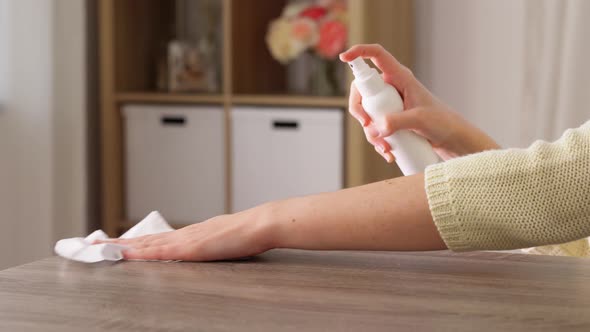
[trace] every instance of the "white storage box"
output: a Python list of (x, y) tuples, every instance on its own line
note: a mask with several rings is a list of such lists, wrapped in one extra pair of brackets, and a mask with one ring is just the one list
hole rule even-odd
[(127, 218), (132, 221), (139, 221), (151, 211), (159, 210), (167, 220), (175, 224), (187, 224), (202, 221), (225, 212), (225, 152), (224, 117), (222, 108), (213, 106), (125, 105), (123, 109), (126, 139), (126, 206)]
[(240, 211), (268, 201), (322, 192), (334, 191), (342, 188), (343, 174), (343, 111), (339, 109), (300, 109), (237, 107), (232, 110), (232, 211)]

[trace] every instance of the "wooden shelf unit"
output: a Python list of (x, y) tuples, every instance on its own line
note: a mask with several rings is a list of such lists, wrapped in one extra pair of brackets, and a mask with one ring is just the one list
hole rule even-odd
[(283, 106), (306, 107), (334, 107), (343, 108), (347, 107), (347, 97), (324, 97), (308, 96), (278, 95), (275, 96), (271, 95), (235, 95), (231, 99), (233, 104), (260, 105), (274, 105)]
[[(331, 107), (346, 108), (349, 100), (345, 97), (299, 96), (295, 95), (232, 95), (230, 98), (232, 104), (239, 105), (263, 105), (282, 106), (305, 107)], [(160, 103), (164, 104), (173, 103), (212, 104), (224, 104), (224, 94), (191, 94), (151, 92), (124, 92), (116, 94), (115, 98), (118, 103)]]
[[(174, 35), (171, 26), (174, 20), (174, 0), (102, 0), (98, 3), (101, 142), (101, 214), (102, 226), (110, 236), (114, 236), (131, 224), (125, 220), (124, 189), (123, 125), (119, 107), (126, 103), (218, 104), (224, 106), (226, 117), (226, 132), (229, 138), (230, 120), (229, 111), (235, 105), (244, 105), (347, 108), (347, 96), (326, 97), (291, 95), (286, 92), (286, 69), (271, 57), (264, 42), (268, 22), (279, 16), (286, 0), (221, 0), (222, 58), (222, 75), (221, 92), (217, 94), (181, 93), (158, 92), (155, 88), (156, 56), (160, 42)], [(405, 65), (412, 67), (412, 0), (348, 0), (349, 12), (349, 44), (370, 43), (379, 43), (389, 50)], [(365, 140), (362, 130), (355, 120), (347, 116), (345, 122), (345, 186), (350, 187), (401, 175), (397, 167), (386, 164)], [(229, 213), (231, 191), (231, 152), (230, 139), (226, 139), (227, 209)]]
[(122, 93), (117, 93), (115, 98), (118, 103), (183, 103), (206, 104), (224, 104), (224, 96), (220, 94), (190, 94), (172, 93), (150, 92), (124, 92)]

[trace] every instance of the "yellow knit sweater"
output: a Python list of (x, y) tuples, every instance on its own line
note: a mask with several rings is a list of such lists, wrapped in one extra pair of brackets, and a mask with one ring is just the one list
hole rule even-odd
[(487, 250), (499, 250), (545, 246), (528, 250), (532, 252), (561, 255), (585, 256), (590, 254), (590, 248), (586, 237), (590, 236), (590, 121), (579, 128), (567, 130), (560, 139), (552, 143), (537, 141), (526, 149), (510, 149), (484, 152), (454, 159), (428, 167), (425, 173), (425, 185), (431, 213), (442, 238), (452, 251)]

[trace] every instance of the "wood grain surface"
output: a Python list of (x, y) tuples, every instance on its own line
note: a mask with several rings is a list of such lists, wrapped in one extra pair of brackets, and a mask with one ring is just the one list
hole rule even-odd
[(353, 252), (313, 252), (290, 250), (276, 250), (245, 261), (202, 263), (126, 262), (86, 265), (54, 257), (0, 272), (0, 331), (106, 331), (433, 331), (549, 331), (590, 330), (590, 262), (583, 259), (533, 256), (498, 253), (453, 254), (446, 252), (417, 253)]

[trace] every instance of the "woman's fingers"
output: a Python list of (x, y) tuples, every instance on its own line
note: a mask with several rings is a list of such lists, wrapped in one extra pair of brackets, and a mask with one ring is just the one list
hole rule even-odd
[(124, 259), (129, 260), (172, 260), (181, 259), (182, 251), (180, 246), (170, 245), (161, 245), (159, 246), (150, 246), (142, 248), (134, 248), (127, 250), (123, 252)]
[(126, 245), (127, 244), (133, 240), (137, 240), (135, 239), (107, 239), (103, 240), (96, 240), (91, 244), (98, 244), (109, 243)]
[(97, 240), (92, 244), (108, 243), (124, 245), (131, 248), (123, 252), (124, 259), (159, 260), (169, 260), (182, 259), (183, 252), (182, 247), (176, 244), (172, 235), (176, 232), (167, 232), (164, 233), (149, 235), (128, 239), (115, 239)]
[(170, 239), (165, 237), (162, 237), (158, 238), (154, 238), (148, 241), (145, 241), (127, 244), (132, 248), (135, 249), (140, 249), (154, 246), (158, 246), (167, 244), (171, 244), (174, 242)]
[(155, 234), (151, 235), (147, 235), (135, 238), (125, 239), (119, 239), (121, 238), (116, 239), (98, 240), (92, 244), (109, 243), (124, 245), (132, 247), (144, 247), (148, 246), (165, 241), (168, 236), (171, 232), (167, 232), (165, 233)]
[(365, 128), (365, 135), (368, 141), (373, 145), (375, 149), (388, 163), (392, 163), (395, 159), (391, 151), (391, 146), (383, 138), (371, 136), (369, 133), (370, 129), (374, 126), (372, 124)]
[(402, 94), (409, 86), (415, 82), (413, 75), (410, 70), (397, 61), (394, 56), (387, 52), (380, 44), (360, 44), (352, 47), (340, 55), (341, 61), (348, 62), (353, 60), (358, 57), (367, 58), (371, 60), (383, 73), (384, 80), (396, 87)]
[(391, 152), (385, 152), (381, 151), (379, 147), (375, 146), (375, 150), (385, 159), (387, 163), (391, 163), (395, 160)]
[(385, 153), (390, 151), (391, 150), (391, 146), (382, 138), (377, 135), (374, 135), (373, 130), (375, 130), (373, 125), (372, 124), (364, 128), (365, 135), (368, 142), (374, 146), (379, 148), (379, 149)]
[(365, 111), (362, 106), (361, 101), (361, 96), (355, 86), (353, 81), (351, 85), (349, 99), (349, 111), (352, 116), (364, 127), (368, 125), (371, 121), (371, 119)]

